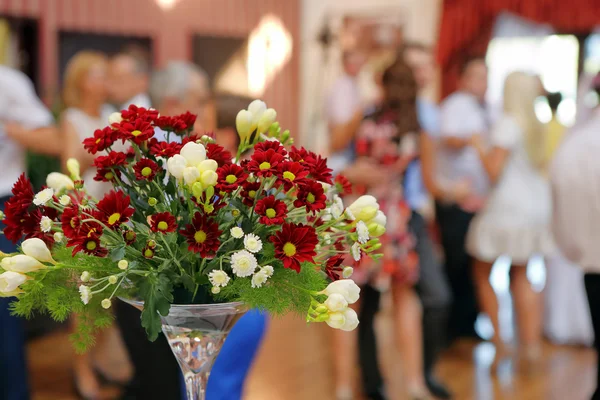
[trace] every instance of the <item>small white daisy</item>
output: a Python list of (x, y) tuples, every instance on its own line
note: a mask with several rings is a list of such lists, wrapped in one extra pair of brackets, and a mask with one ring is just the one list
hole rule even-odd
[(127, 260), (123, 259), (118, 262), (118, 268), (122, 270), (126, 270), (127, 269), (129, 264)]
[(352, 255), (355, 261), (360, 261), (361, 257), (361, 251), (360, 244), (357, 242), (352, 245), (351, 250)]
[(89, 302), (92, 296), (92, 292), (89, 286), (81, 285), (80, 284), (79, 289), (81, 300), (86, 306)]
[(58, 243), (62, 242), (64, 238), (64, 234), (61, 232), (55, 232), (53, 236), (54, 240)]
[(250, 233), (244, 236), (244, 245), (246, 249), (247, 250), (253, 253), (257, 253), (258, 252), (262, 249), (263, 245), (263, 244), (259, 236), (255, 235), (255, 234)]
[(232, 227), (230, 231), (231, 234), (234, 238), (239, 239), (243, 237), (244, 235), (244, 231), (239, 227)]
[(62, 195), (59, 200), (59, 203), (64, 206), (68, 206), (71, 202), (71, 198), (67, 195)]
[(362, 244), (364, 244), (368, 242), (369, 238), (369, 233), (367, 225), (362, 221), (358, 221), (356, 227), (356, 231), (358, 235), (358, 242)]
[(245, 250), (242, 250), (235, 253), (231, 257), (231, 266), (234, 273), (236, 275), (239, 277), (247, 277), (253, 274), (258, 266), (258, 262), (253, 254)]
[(348, 266), (343, 269), (342, 276), (345, 279), (347, 279), (351, 277), (353, 273), (353, 268), (349, 266)]
[(214, 294), (216, 294), (220, 293), (221, 289), (222, 288), (218, 287), (215, 286), (211, 288), (211, 292)]
[(209, 278), (209, 280), (213, 286), (214, 287), (225, 287), (228, 283), (230, 281), (230, 277), (227, 274), (227, 273), (221, 270), (213, 270), (208, 274)]
[(118, 280), (117, 276), (113, 275), (111, 275), (110, 277), (109, 275), (108, 282), (111, 284), (116, 284)]
[(89, 282), (91, 275), (88, 271), (84, 271), (79, 279), (83, 282)]
[(356, 219), (354, 215), (351, 210), (347, 208), (344, 212), (347, 219), (352, 221)]
[(40, 221), (40, 227), (42, 231), (46, 233), (51, 231), (52, 229), (52, 221), (49, 217), (45, 216), (43, 216)]
[(252, 288), (259, 288), (266, 282), (268, 278), (266, 274), (264, 272), (260, 271), (259, 271), (252, 276), (251, 285)]
[(331, 206), (330, 209), (331, 216), (336, 220), (340, 218), (344, 211), (344, 207), (342, 199), (337, 195), (335, 195)]
[(261, 268), (261, 272), (263, 272), (269, 278), (273, 276), (274, 270), (272, 266), (271, 265), (267, 265)]
[(323, 241), (325, 245), (330, 245), (332, 243), (331, 236), (330, 234), (326, 233), (323, 237)]
[(111, 300), (107, 298), (106, 298), (101, 301), (101, 306), (105, 309), (109, 309), (111, 306)]
[(51, 188), (46, 188), (37, 193), (34, 198), (33, 202), (36, 206), (40, 206), (44, 205), (49, 201), (51, 200), (54, 194), (54, 190)]

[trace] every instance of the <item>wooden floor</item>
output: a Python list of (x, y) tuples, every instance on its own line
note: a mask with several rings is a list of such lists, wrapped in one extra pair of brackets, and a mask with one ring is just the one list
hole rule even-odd
[[(439, 365), (438, 376), (448, 383), (458, 400), (480, 399), (541, 400), (588, 400), (593, 387), (596, 372), (594, 367), (595, 357), (590, 349), (545, 345), (542, 365), (536, 374), (522, 375), (516, 374), (510, 364), (500, 366), (496, 375), (489, 372), (494, 350), (490, 344), (463, 341), (457, 344), (447, 351)], [(268, 335), (247, 385), (245, 400), (334, 400), (334, 390), (329, 348), (331, 331), (325, 325), (306, 325), (302, 320), (289, 317), (272, 321)], [(32, 374), (33, 400), (70, 400), (77, 398), (73, 395), (70, 360), (73, 354), (64, 331), (31, 342), (28, 349)], [(386, 373), (391, 400), (403, 399), (401, 372), (397, 354), (393, 348), (389, 318), (384, 310), (378, 322), (382, 354), (382, 362)], [(113, 357), (112, 362), (115, 369), (123, 366)]]

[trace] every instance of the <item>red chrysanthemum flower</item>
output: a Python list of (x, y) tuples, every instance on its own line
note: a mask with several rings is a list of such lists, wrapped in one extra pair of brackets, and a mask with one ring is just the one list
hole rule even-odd
[(219, 167), (222, 167), (226, 165), (232, 164), (232, 160), (233, 158), (232, 154), (223, 147), (215, 143), (210, 143), (206, 145), (207, 158), (211, 159), (216, 161)]
[(352, 193), (352, 185), (348, 179), (344, 176), (340, 174), (337, 174), (335, 178), (335, 184), (338, 189), (339, 192), (343, 195), (347, 195)]
[(285, 268), (292, 269), (299, 273), (301, 268), (301, 262), (314, 262), (314, 257), (317, 254), (315, 250), (318, 240), (316, 232), (313, 227), (297, 224), (283, 223), (281, 231), (270, 237), (270, 241), (275, 245), (275, 257), (282, 260)]
[(154, 232), (166, 233), (175, 231), (177, 227), (177, 223), (175, 217), (171, 213), (167, 212), (164, 212), (155, 214), (150, 217), (150, 222), (151, 230)]
[(104, 156), (99, 156), (95, 158), (94, 163), (97, 169), (97, 173), (93, 180), (99, 181), (103, 181), (108, 182), (113, 181), (116, 177), (120, 177), (121, 173), (118, 167), (126, 165), (127, 161), (127, 157), (125, 153), (113, 151), (111, 151), (108, 155)]
[(287, 209), (286, 205), (283, 201), (277, 200), (272, 194), (258, 201), (256, 204), (255, 210), (256, 214), (261, 216), (259, 222), (266, 225), (276, 225), (283, 224), (287, 215)]
[(342, 276), (343, 270), (341, 266), (346, 256), (342, 254), (338, 254), (330, 258), (326, 262), (325, 274), (333, 281), (339, 280)]
[(263, 142), (257, 143), (254, 147), (254, 151), (257, 152), (263, 152), (268, 150), (271, 149), (285, 157), (287, 154), (287, 152), (280, 142), (275, 140), (268, 140)]
[(187, 112), (178, 116), (178, 118), (186, 124), (188, 130), (190, 130), (193, 128), (197, 118), (197, 116), (187, 111)]
[(95, 154), (100, 151), (104, 151), (114, 144), (116, 140), (116, 135), (115, 131), (110, 127), (106, 127), (103, 129), (97, 129), (94, 133), (93, 137), (90, 137), (83, 140), (83, 144), (85, 149), (91, 154)]
[(311, 158), (313, 157), (310, 151), (306, 150), (304, 147), (298, 148), (294, 146), (292, 146), (290, 151), (289, 154), (290, 159), (297, 162), (306, 162), (306, 159)]
[(109, 227), (116, 227), (128, 221), (135, 211), (133, 207), (130, 207), (130, 197), (121, 191), (115, 191), (113, 190), (104, 196), (104, 198), (96, 204), (97, 211), (94, 212), (94, 217)]
[(56, 210), (50, 209), (52, 212), (49, 214), (47, 213), (48, 207), (44, 207), (43, 212), (39, 208), (25, 214), (21, 220), (21, 224), (24, 236), (25, 239), (34, 238), (38, 238), (42, 240), (50, 247), (54, 244), (53, 236), (51, 232), (42, 232), (40, 225), (41, 220), (44, 215), (53, 220), (56, 218), (57, 213)]
[(134, 150), (133, 146), (129, 146), (125, 154), (126, 154), (126, 157), (127, 161), (131, 161), (136, 158), (135, 148)]
[(254, 206), (255, 198), (260, 197), (258, 192), (260, 188), (260, 182), (246, 182), (243, 186), (243, 190), (241, 193), (243, 202), (246, 206), (250, 207)]
[(79, 234), (79, 230), (81, 226), (81, 218), (79, 213), (79, 209), (77, 205), (72, 205), (64, 209), (61, 217), (62, 229), (64, 234), (67, 238), (72, 239), (76, 238)]
[(220, 246), (219, 236), (221, 235), (222, 231), (220, 231), (218, 223), (211, 221), (204, 215), (198, 212), (196, 212), (192, 220), (192, 223), (187, 225), (180, 233), (187, 238), (188, 244), (188, 250), (200, 254), (201, 257), (208, 258), (213, 258), (216, 254)]
[(120, 123), (119, 128), (119, 136), (125, 143), (125, 140), (130, 140), (139, 145), (153, 137), (154, 133), (154, 128), (152, 124), (140, 118), (130, 122), (125, 120)]
[(286, 161), (279, 165), (277, 174), (278, 180), (278, 184), (282, 184), (287, 192), (296, 185), (301, 184), (305, 182), (309, 172), (303, 165), (297, 162)]
[(276, 173), (278, 165), (284, 160), (283, 156), (272, 149), (268, 149), (267, 151), (261, 152), (255, 152), (252, 156), (251, 161), (247, 164), (248, 171), (253, 172), (255, 175), (263, 177), (269, 177)]
[(24, 235), (24, 228), (21, 221), (26, 217), (28, 210), (33, 203), (34, 194), (33, 187), (29, 179), (25, 177), (25, 173), (21, 175), (17, 181), (13, 186), (12, 190), (13, 196), (5, 202), (5, 217), (3, 222), (6, 226), (3, 231), (4, 235), (11, 241), (14, 243), (18, 242)]
[(303, 147), (299, 149), (293, 146), (289, 154), (290, 158), (294, 161), (304, 163), (309, 170), (309, 177), (316, 180), (330, 184), (332, 184), (332, 170), (327, 167), (326, 159), (325, 159), (313, 152), (307, 150)]
[(248, 176), (241, 167), (235, 164), (230, 164), (224, 166), (217, 169), (218, 178), (217, 189), (219, 191), (228, 193), (233, 191), (245, 182)]
[(308, 181), (307, 183), (300, 186), (297, 196), (297, 198), (294, 202), (294, 206), (298, 208), (305, 206), (307, 212), (317, 212), (326, 208), (326, 201), (327, 199), (322, 186), (319, 182), (313, 181)]
[(159, 167), (157, 163), (147, 158), (144, 158), (135, 164), (133, 168), (135, 173), (136, 179), (143, 180), (152, 181), (156, 175), (159, 169)]
[(98, 257), (104, 257), (108, 255), (108, 250), (100, 245), (100, 238), (97, 236), (90, 236), (88, 237), (82, 237), (67, 244), (68, 247), (74, 247), (72, 254), (74, 257), (77, 253), (81, 252)]
[(155, 122), (159, 114), (157, 110), (153, 109), (147, 109), (143, 107), (139, 107), (135, 105), (130, 105), (127, 110), (122, 110), (121, 115), (124, 120), (131, 121), (140, 120), (151, 123)]
[(152, 138), (149, 142), (149, 150), (150, 154), (156, 157), (161, 157), (168, 158), (180, 153), (182, 147), (182, 143), (173, 142), (159, 141), (155, 138)]
[(173, 132), (177, 134), (181, 134), (185, 132), (188, 128), (187, 124), (182, 120), (178, 117), (161, 116), (156, 120), (156, 124), (161, 130), (166, 131)]

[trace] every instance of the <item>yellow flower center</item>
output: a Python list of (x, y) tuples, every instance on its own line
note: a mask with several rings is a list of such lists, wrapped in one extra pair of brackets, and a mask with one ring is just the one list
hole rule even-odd
[(95, 143), (98, 144), (102, 141), (100, 140), (102, 139), (98, 138)]
[(283, 250), (284, 254), (288, 257), (291, 257), (295, 255), (296, 253), (296, 246), (292, 243), (288, 242), (283, 246)]
[(152, 171), (153, 170), (149, 167), (144, 167), (141, 172), (142, 176), (147, 177), (151, 175)]
[(227, 183), (232, 184), (237, 181), (237, 177), (235, 175), (231, 174), (227, 176), (225, 180), (226, 180)]
[(118, 213), (115, 213), (111, 215), (108, 220), (109, 225), (113, 225), (119, 221), (121, 217), (122, 216)]
[(139, 130), (135, 130), (132, 132), (130, 133), (135, 137), (139, 136), (139, 135), (143, 133)]
[(114, 178), (114, 174), (112, 172), (108, 172), (105, 174), (105, 178), (108, 180), (112, 180)]
[(91, 251), (95, 250), (97, 246), (96, 242), (92, 241), (88, 241), (86, 244), (86, 249), (90, 251)]
[(289, 171), (285, 171), (283, 174), (283, 177), (288, 180), (290, 181), (294, 181), (296, 177), (293, 173)]
[(254, 199), (256, 195), (256, 191), (252, 190), (250, 191), (249, 192), (249, 197)]
[(75, 225), (75, 221), (73, 218), (70, 222), (70, 224), (71, 228), (75, 228), (76, 224)]
[(312, 204), (313, 203), (314, 203), (316, 199), (314, 195), (315, 194), (309, 193), (307, 196), (307, 202)]
[(268, 218), (274, 218), (277, 214), (275, 209), (271, 208), (268, 208), (265, 213)]
[(126, 240), (131, 241), (129, 240), (133, 240), (135, 239), (135, 235), (133, 231), (128, 231), (126, 234)]
[(236, 209), (235, 209), (233, 210), (232, 211), (232, 216), (236, 217), (240, 215), (240, 211)]
[(271, 164), (270, 163), (265, 161), (266, 162), (262, 162), (259, 166), (259, 169), (262, 170), (270, 169), (271, 168)]
[(163, 231), (168, 229), (168, 225), (167, 222), (163, 221), (160, 221), (157, 226), (159, 230)]
[(206, 233), (204, 231), (200, 230), (195, 233), (194, 238), (196, 242), (196, 243), (200, 244), (204, 243), (207, 237)]
[(147, 258), (149, 258), (153, 257), (154, 251), (150, 249), (146, 249), (144, 252), (144, 256)]

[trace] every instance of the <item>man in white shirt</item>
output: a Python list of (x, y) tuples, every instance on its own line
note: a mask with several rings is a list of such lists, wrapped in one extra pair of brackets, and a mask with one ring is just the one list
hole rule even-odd
[(440, 123), (440, 133), (437, 149), (437, 183), (441, 188), (452, 187), (464, 183), (469, 185), (473, 195), (468, 203), (457, 203), (458, 199), (452, 198), (440, 198), (436, 203), (436, 215), (440, 228), (446, 263), (446, 270), (452, 291), (454, 301), (450, 315), (449, 333), (452, 338), (464, 336), (475, 337), (474, 323), (478, 313), (473, 285), (470, 273), (471, 260), (465, 249), (465, 241), (469, 226), (478, 205), (488, 192), (489, 184), (487, 176), (476, 151), (471, 145), (471, 138), (477, 135), (487, 137), (488, 127), (488, 120), (484, 102), (487, 89), (487, 69), (484, 58), (470, 58), (464, 62), (459, 83), (459, 90), (447, 98), (441, 106)]
[(109, 90), (110, 100), (119, 110), (126, 109), (132, 104), (139, 107), (150, 108), (151, 104), (150, 98), (148, 94), (150, 68), (147, 60), (143, 55), (132, 51), (117, 54), (111, 59), (109, 69)]
[[(0, 160), (2, 160), (2, 172), (0, 176), (0, 206), (3, 211), (5, 201), (10, 197), (12, 186), (25, 170), (25, 146), (33, 144), (39, 149), (39, 139), (46, 133), (50, 136), (41, 141), (54, 149), (56, 144), (56, 131), (49, 127), (53, 122), (52, 116), (37, 97), (32, 83), (22, 72), (0, 65)], [(23, 343), (23, 333), (20, 320), (10, 315), (8, 308), (11, 299), (0, 298), (0, 399), (11, 400), (24, 400), (29, 399)], [(4, 236), (0, 234), (0, 250), (9, 253), (16, 251), (16, 246)]]

